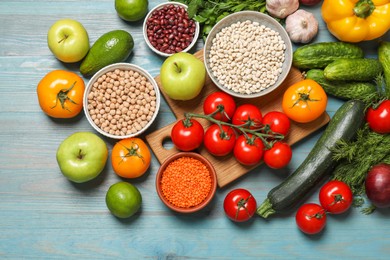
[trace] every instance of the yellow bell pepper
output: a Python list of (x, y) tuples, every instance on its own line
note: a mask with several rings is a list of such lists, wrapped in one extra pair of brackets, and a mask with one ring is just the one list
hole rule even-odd
[(390, 0), (324, 0), (321, 11), (323, 19), (327, 25), (329, 31), (337, 38), (341, 41), (350, 42), (360, 42), (375, 39), (380, 37), (390, 30)]

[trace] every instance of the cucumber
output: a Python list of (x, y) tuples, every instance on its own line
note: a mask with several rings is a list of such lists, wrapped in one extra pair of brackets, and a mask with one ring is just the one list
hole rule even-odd
[(325, 68), (329, 64), (338, 59), (343, 58), (363, 58), (364, 56), (363, 50), (358, 46), (354, 45), (350, 43), (338, 42), (325, 42), (321, 43), (315, 43), (303, 46), (296, 49), (293, 54), (293, 65), (298, 68), (305, 70), (315, 68)]
[(266, 218), (273, 214), (286, 212), (290, 210), (304, 199), (308, 194), (320, 181), (326, 177), (330, 177), (330, 174), (336, 165), (336, 163), (332, 158), (332, 154), (331, 150), (335, 147), (337, 142), (342, 139), (346, 141), (352, 140), (355, 136), (358, 129), (364, 124), (365, 106), (364, 102), (357, 100), (348, 100), (335, 113), (322, 135), (318, 140), (306, 158), (298, 168), (280, 184), (272, 189), (268, 194), (266, 199), (257, 209), (257, 214), (264, 218)]
[(381, 42), (378, 49), (378, 58), (380, 62), (382, 65), (384, 74), (385, 82), (385, 93), (388, 99), (389, 98), (390, 100), (390, 42)]
[(370, 58), (351, 59), (347, 59), (339, 59), (331, 63), (325, 67), (324, 71), (324, 75), (326, 79), (331, 80), (358, 81), (368, 81), (375, 80), (377, 76), (381, 74), (383, 70), (382, 66), (379, 60)]
[(364, 100), (368, 97), (373, 95), (377, 93), (377, 89), (375, 85), (369, 82), (362, 82), (352, 81), (348, 82), (344, 81), (333, 81), (327, 80), (324, 76), (323, 70), (319, 69), (312, 69), (306, 72), (306, 78), (311, 79), (315, 81), (322, 86), (326, 93), (336, 97), (344, 100), (355, 99)]

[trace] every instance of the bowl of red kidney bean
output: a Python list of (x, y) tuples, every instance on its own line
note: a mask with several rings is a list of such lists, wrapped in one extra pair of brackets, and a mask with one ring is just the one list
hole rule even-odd
[(178, 52), (188, 52), (195, 44), (199, 35), (200, 29), (199, 23), (194, 20), (189, 18), (187, 10), (188, 8), (185, 4), (179, 3), (168, 2), (157, 5), (147, 15), (144, 20), (143, 28), (144, 38), (148, 46), (157, 54), (167, 57)]

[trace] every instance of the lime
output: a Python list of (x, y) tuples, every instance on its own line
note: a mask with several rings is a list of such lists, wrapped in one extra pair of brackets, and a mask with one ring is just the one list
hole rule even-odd
[(133, 22), (141, 20), (146, 14), (148, 10), (148, 0), (115, 0), (115, 8), (119, 16), (120, 17), (124, 20)]
[(106, 204), (111, 213), (117, 217), (122, 218), (127, 218), (133, 215), (138, 211), (141, 206), (142, 200), (141, 194), (137, 188), (131, 184), (127, 182), (119, 182), (112, 185), (107, 192), (106, 197)]

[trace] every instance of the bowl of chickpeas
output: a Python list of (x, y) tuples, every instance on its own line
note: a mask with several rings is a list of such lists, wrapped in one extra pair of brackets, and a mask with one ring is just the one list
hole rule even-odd
[(218, 22), (209, 33), (205, 42), (204, 53), (204, 60), (206, 69), (209, 76), (218, 88), (227, 93), (233, 96), (241, 98), (256, 98), (267, 94), (279, 87), (287, 77), (292, 65), (292, 44), (287, 33), (281, 24), (269, 15), (254, 11), (241, 11), (227, 16)]
[(110, 138), (117, 139), (123, 139), (138, 136), (148, 129), (155, 119), (158, 113), (160, 105), (160, 94), (158, 86), (153, 77), (144, 69), (136, 65), (128, 63), (116, 63), (107, 66), (98, 71), (90, 80), (84, 93), (84, 112), (88, 121), (95, 130), (101, 134)]

